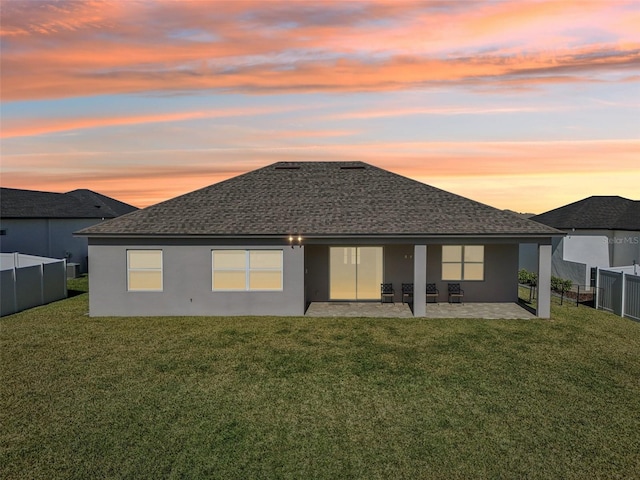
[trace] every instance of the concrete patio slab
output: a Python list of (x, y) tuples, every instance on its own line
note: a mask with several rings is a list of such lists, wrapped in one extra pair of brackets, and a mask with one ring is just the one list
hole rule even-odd
[(304, 316), (313, 317), (363, 317), (396, 318), (413, 318), (413, 314), (408, 304), (396, 303), (383, 303), (349, 302), (312, 302)]
[(538, 318), (532, 313), (515, 302), (513, 303), (436, 303), (438, 304), (431, 303), (427, 304), (425, 318), (467, 318), (490, 319), (533, 319)]
[[(536, 315), (516, 303), (464, 303), (460, 304), (438, 303), (429, 303), (426, 307), (426, 314), (424, 318), (466, 318), (489, 319), (536, 319)], [(362, 317), (385, 318), (414, 318), (413, 313), (408, 304), (394, 303), (338, 302), (312, 302), (304, 316), (313, 317)]]

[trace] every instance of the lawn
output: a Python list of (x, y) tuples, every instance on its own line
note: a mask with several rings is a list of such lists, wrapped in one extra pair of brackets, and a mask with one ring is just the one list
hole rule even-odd
[[(0, 319), (1, 356), (0, 467), (3, 477), (32, 479), (157, 478), (563, 478), (640, 478), (640, 324), (584, 307), (553, 305), (552, 320), (477, 320), (265, 318), (89, 318), (87, 293)], [(77, 292), (86, 291), (86, 283), (77, 281), (69, 287)]]

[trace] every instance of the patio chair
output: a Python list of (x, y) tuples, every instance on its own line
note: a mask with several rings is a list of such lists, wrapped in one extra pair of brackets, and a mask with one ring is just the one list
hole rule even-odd
[(438, 301), (439, 291), (437, 288), (435, 283), (428, 283), (426, 286), (426, 302), (429, 303), (430, 298), (434, 299), (432, 303), (437, 303)]
[(453, 299), (457, 298), (459, 303), (463, 303), (464, 290), (462, 290), (459, 283), (448, 283), (448, 299), (449, 303), (454, 303)]
[(381, 286), (381, 303), (385, 303), (385, 300), (389, 300), (390, 298), (390, 303), (394, 303), (394, 291), (392, 283), (382, 283)]
[[(412, 283), (402, 283), (402, 302), (403, 304), (406, 296), (407, 300), (410, 296), (412, 301), (413, 301), (414, 291), (414, 284)], [(409, 303), (408, 300), (407, 303)]]

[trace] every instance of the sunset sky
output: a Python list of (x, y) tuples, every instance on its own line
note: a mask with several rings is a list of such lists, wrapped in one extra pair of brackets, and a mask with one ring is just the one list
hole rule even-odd
[(592, 195), (618, 195), (640, 200), (640, 0), (367, 2), (363, 1), (163, 1), (105, 0), (71, 1), (1, 0), (1, 186), (60, 192), (86, 187), (141, 208), (277, 161), (360, 160), (490, 205), (525, 212), (540, 213)]

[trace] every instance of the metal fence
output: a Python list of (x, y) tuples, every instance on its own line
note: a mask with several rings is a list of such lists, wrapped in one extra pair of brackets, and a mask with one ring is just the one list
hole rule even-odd
[(627, 317), (640, 322), (640, 276), (631, 274), (621, 271), (603, 270), (599, 269), (597, 275), (597, 308), (611, 312), (622, 317)]
[[(551, 300), (554, 304), (563, 305), (588, 306), (586, 307), (595, 308), (596, 288), (588, 285), (573, 285), (569, 290), (551, 290)], [(537, 298), (538, 292), (536, 285), (524, 284), (519, 283), (519, 297), (520, 301), (531, 304), (535, 303)]]
[(66, 276), (66, 261), (19, 254), (1, 254), (0, 261), (0, 316), (4, 316), (61, 299), (67, 297)]
[(560, 305), (567, 304), (575, 304), (576, 307), (580, 305), (589, 306), (587, 307), (595, 308), (596, 287), (594, 287), (587, 285), (580, 285), (576, 284), (567, 290), (562, 289), (561, 291), (552, 291), (552, 298), (558, 298)]

